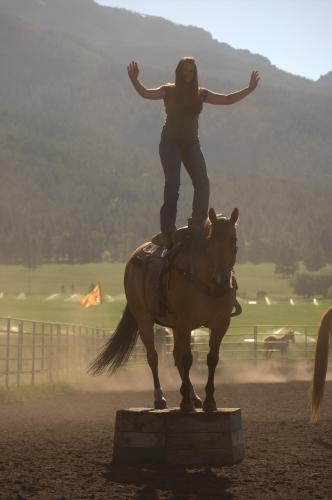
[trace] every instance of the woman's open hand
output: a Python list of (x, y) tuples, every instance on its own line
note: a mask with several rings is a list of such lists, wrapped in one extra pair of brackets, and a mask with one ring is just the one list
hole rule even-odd
[(134, 61), (133, 61), (128, 65), (127, 69), (129, 78), (133, 81), (138, 80), (139, 70), (137, 63)]
[(260, 81), (260, 76), (258, 71), (253, 71), (251, 75), (249, 86), (249, 89), (251, 92), (255, 90), (257, 86), (259, 79)]

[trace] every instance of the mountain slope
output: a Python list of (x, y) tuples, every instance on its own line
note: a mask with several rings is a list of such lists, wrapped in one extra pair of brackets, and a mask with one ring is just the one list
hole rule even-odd
[[(263, 58), (216, 42), (203, 30), (178, 26), (159, 18), (147, 18), (121, 10), (101, 7), (88, 0), (0, 0), (0, 117), (0, 165), (2, 176), (0, 191), (0, 259), (19, 261), (26, 257), (26, 247), (20, 243), (28, 239), (41, 258), (98, 259), (103, 250), (110, 248), (115, 258), (124, 258), (134, 244), (157, 231), (163, 181), (157, 150), (163, 118), (162, 103), (142, 100), (136, 95), (127, 78), (126, 67), (130, 53), (142, 62), (142, 80), (150, 86), (172, 80), (177, 57), (188, 51), (198, 57), (201, 84), (216, 90), (233, 90), (246, 86), (251, 70), (257, 67), (262, 71), (262, 83), (255, 93), (242, 102), (230, 107), (205, 106), (200, 121), (202, 146), (206, 156), (212, 187), (211, 202), (216, 208), (229, 211), (238, 204), (241, 212), (241, 258), (275, 259), (276, 239), (296, 248), (298, 258), (302, 258), (323, 233), (322, 258), (330, 258), (332, 246), (328, 224), (331, 215), (327, 196), (331, 187), (331, 101), (316, 83), (280, 71)], [(192, 190), (189, 180), (184, 175), (179, 208), (180, 224), (190, 213)]]

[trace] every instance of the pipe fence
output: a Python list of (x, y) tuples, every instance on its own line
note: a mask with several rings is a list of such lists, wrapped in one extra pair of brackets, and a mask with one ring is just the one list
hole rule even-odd
[[(112, 333), (110, 329), (86, 327), (82, 325), (45, 322), (5, 317), (0, 317), (0, 386), (6, 387), (64, 380), (71, 376), (86, 372), (88, 365)], [(250, 360), (257, 362), (266, 360), (266, 351), (263, 339), (281, 329), (279, 325), (243, 325), (230, 328), (221, 344), (220, 359), (229, 361)], [(272, 349), (272, 358), (297, 361), (314, 359), (318, 325), (288, 325), (283, 327), (282, 331), (291, 330), (295, 331), (295, 343), (289, 342), (285, 354), (281, 353), (280, 349)], [(173, 364), (173, 335), (165, 329), (156, 328), (155, 339), (160, 365)], [(209, 348), (209, 336), (207, 331), (199, 329), (192, 333), (193, 368), (206, 364), (206, 358)], [(145, 349), (139, 340), (127, 364), (147, 366)]]
[(111, 333), (110, 330), (94, 328), (81, 325), (44, 322), (21, 319), (0, 317), (0, 385), (9, 386), (19, 386), (23, 384), (34, 384), (38, 382), (51, 382), (65, 378), (76, 372), (83, 372), (91, 359), (91, 353), (96, 351)]

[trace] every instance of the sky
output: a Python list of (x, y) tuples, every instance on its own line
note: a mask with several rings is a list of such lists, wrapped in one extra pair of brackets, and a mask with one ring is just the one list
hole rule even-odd
[(94, 0), (103, 5), (124, 8), (145, 14), (163, 17), (179, 24), (199, 26), (210, 32), (215, 39), (227, 43), (235, 48), (246, 49), (253, 53), (257, 53), (267, 57), (276, 66), (288, 72), (316, 80), (322, 75), (332, 71), (332, 0), (161, 0)]

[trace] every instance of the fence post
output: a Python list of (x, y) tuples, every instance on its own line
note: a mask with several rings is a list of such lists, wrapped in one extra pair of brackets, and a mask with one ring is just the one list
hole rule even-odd
[(36, 331), (36, 324), (37, 323), (33, 322), (32, 327), (32, 373), (31, 382), (33, 386), (35, 383), (35, 349)]
[(17, 354), (17, 387), (21, 386), (20, 385), (20, 375), (22, 368), (22, 354), (23, 334), (23, 321), (20, 321), (19, 324), (18, 333)]
[(61, 325), (58, 324), (57, 326), (56, 345), (56, 371), (57, 381), (59, 378), (59, 374), (61, 370), (61, 359), (60, 353), (61, 349), (60, 348), (61, 344), (61, 340), (60, 335), (61, 337)]
[(48, 361), (49, 379), (50, 383), (54, 382), (53, 381), (53, 324), (50, 325), (49, 344), (49, 350)]
[(87, 354), (91, 337), (95, 334), (95, 330), (93, 329), (92, 328), (90, 332), (90, 328), (86, 328), (85, 341), (84, 339), (83, 348), (83, 354), (82, 359), (83, 363), (83, 367), (82, 372), (84, 368), (85, 369), (87, 362)]
[(253, 328), (254, 345), (254, 357), (255, 363), (257, 360), (257, 347), (258, 349), (257, 343), (258, 337), (257, 332), (257, 328), (256, 324)]
[(41, 328), (41, 373), (45, 372), (44, 371), (45, 355), (45, 327), (44, 323), (42, 323)]
[(82, 340), (81, 342), (82, 334), (82, 328), (80, 325), (78, 328), (78, 336), (75, 334), (77, 337), (77, 351), (78, 361), (76, 369), (76, 376), (79, 375), (80, 377), (82, 363), (81, 359), (82, 355)]
[(67, 324), (66, 328), (65, 345), (65, 368), (67, 380), (69, 377), (69, 358), (70, 342), (69, 331), (69, 327)]
[(95, 331), (97, 332), (93, 332), (93, 342), (90, 346), (87, 363), (90, 363), (92, 359), (94, 359), (95, 356), (97, 351), (96, 346), (96, 339), (99, 339), (100, 337), (100, 330), (99, 328)]
[(10, 318), (8, 318), (7, 321), (6, 343), (6, 367), (5, 372), (6, 370), (5, 377), (5, 383), (7, 389), (9, 386), (9, 380), (10, 356)]
[(100, 339), (102, 338), (104, 334), (104, 330), (102, 329), (101, 333), (99, 330), (97, 335), (95, 338), (94, 344), (94, 348), (91, 359), (93, 359), (96, 355), (96, 354), (99, 350), (102, 343)]

